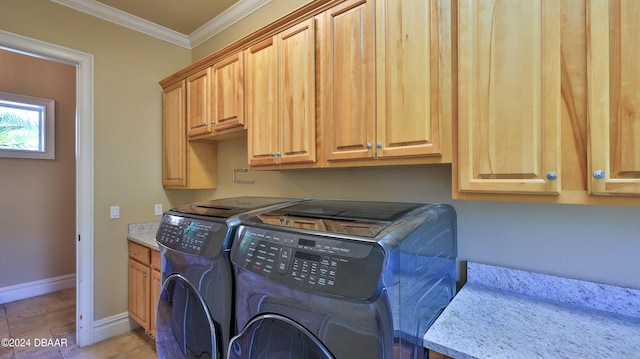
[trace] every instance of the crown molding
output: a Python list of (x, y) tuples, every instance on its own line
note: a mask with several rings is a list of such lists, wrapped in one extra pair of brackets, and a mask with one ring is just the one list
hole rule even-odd
[(188, 36), (178, 32), (120, 10), (94, 0), (51, 0), (51, 1), (119, 25), (177, 45), (189, 49), (195, 47), (224, 30), (265, 5), (271, 2), (271, 0), (240, 0), (235, 4), (224, 12), (196, 30)]
[(51, 0), (51, 1), (119, 25), (186, 48), (191, 49), (190, 44), (187, 36), (178, 32), (156, 24), (94, 0)]
[(197, 46), (214, 36), (228, 28), (272, 1), (273, 0), (240, 0), (225, 11), (194, 31), (189, 36), (189, 40), (192, 48)]

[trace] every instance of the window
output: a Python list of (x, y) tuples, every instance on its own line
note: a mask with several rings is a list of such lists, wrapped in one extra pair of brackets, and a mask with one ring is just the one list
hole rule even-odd
[(0, 92), (0, 157), (40, 159), (55, 159), (55, 144), (54, 123), (55, 105), (53, 100)]

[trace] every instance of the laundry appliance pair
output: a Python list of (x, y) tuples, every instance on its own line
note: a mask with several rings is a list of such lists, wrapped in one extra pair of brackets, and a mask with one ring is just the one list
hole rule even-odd
[[(456, 214), (450, 205), (390, 202), (244, 197), (191, 204), (165, 213), (158, 234), (162, 257), (163, 288), (158, 308), (156, 338), (159, 358), (275, 358), (280, 359), (423, 358), (427, 356), (422, 346), (422, 336), (455, 294), (456, 266)], [(244, 209), (222, 210), (222, 201), (229, 206), (239, 202), (244, 203)], [(220, 211), (219, 217), (208, 217)]]

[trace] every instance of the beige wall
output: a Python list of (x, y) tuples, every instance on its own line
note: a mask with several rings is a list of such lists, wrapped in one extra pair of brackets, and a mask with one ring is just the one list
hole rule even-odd
[[(94, 128), (95, 248), (95, 320), (126, 312), (127, 308), (127, 250), (126, 246), (127, 224), (157, 220), (153, 213), (154, 203), (162, 203), (165, 208), (190, 201), (194, 193), (178, 191), (165, 191), (161, 184), (161, 88), (157, 82), (191, 62), (191, 54), (188, 50), (45, 0), (2, 0), (0, 15), (0, 29), (94, 55), (94, 101), (95, 123)], [(120, 205), (121, 219), (109, 220), (110, 205)]]
[(0, 287), (8, 286), (75, 273), (75, 145), (74, 141), (76, 100), (75, 95), (75, 67), (6, 51), (0, 49), (0, 91), (55, 100), (56, 158), (51, 160), (0, 158), (0, 274)]

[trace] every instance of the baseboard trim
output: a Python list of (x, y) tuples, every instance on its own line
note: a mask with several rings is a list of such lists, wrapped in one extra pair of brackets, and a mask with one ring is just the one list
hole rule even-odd
[(128, 312), (124, 312), (119, 314), (98, 320), (94, 321), (93, 334), (93, 342), (96, 343), (110, 338), (117, 335), (123, 334), (139, 327), (139, 325), (129, 318)]
[(24, 299), (56, 292), (64, 289), (73, 288), (76, 286), (76, 273), (45, 279), (0, 288), (0, 304), (2, 304)]

